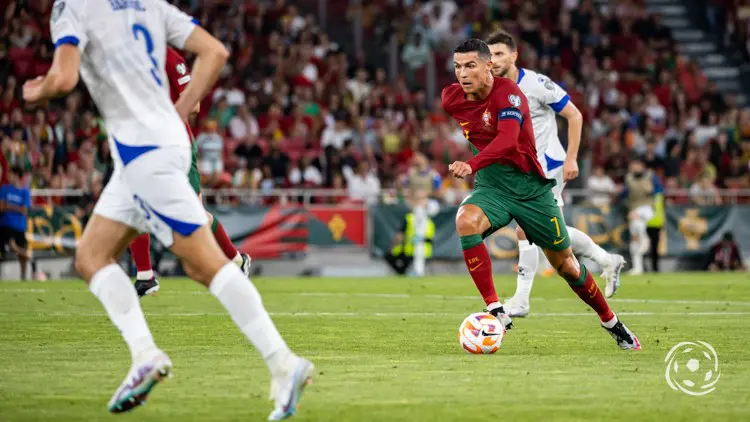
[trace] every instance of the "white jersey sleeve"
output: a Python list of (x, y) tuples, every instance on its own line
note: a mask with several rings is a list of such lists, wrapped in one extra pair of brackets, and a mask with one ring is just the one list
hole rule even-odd
[(160, 9), (164, 20), (166, 31), (166, 39), (169, 44), (183, 50), (185, 42), (197, 25), (195, 19), (183, 12), (173, 5), (161, 0), (155, 3)]
[(540, 99), (557, 113), (560, 113), (570, 100), (568, 93), (556, 83), (546, 76), (541, 74), (537, 74), (538, 83), (539, 85)]
[(519, 69), (519, 77), (517, 83), (529, 101), (529, 107), (536, 143), (537, 157), (548, 176), (550, 171), (562, 166), (565, 155), (565, 151), (559, 139), (556, 116), (569, 102), (570, 98), (565, 90), (545, 75), (526, 69)]
[(86, 18), (86, 0), (78, 1), (75, 0), (67, 2), (64, 0), (56, 0), (52, 9), (50, 20), (50, 28), (52, 40), (56, 48), (64, 44), (74, 45), (78, 47), (80, 51), (84, 50), (88, 42), (87, 29), (85, 26)]

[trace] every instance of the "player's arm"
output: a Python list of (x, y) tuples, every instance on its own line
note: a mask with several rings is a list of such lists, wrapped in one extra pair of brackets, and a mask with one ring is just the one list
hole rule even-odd
[(200, 102), (217, 80), (220, 72), (229, 57), (229, 53), (223, 44), (200, 27), (196, 27), (185, 42), (185, 50), (192, 52), (196, 55), (190, 81), (174, 106), (183, 118), (187, 118), (190, 112), (196, 109)]
[(568, 145), (566, 157), (563, 166), (563, 175), (565, 182), (574, 179), (578, 176), (579, 171), (577, 162), (581, 139), (583, 122), (582, 115), (576, 106), (570, 101), (570, 97), (562, 87), (547, 77), (542, 75), (540, 82), (541, 97), (550, 108), (568, 121)]
[(485, 167), (497, 162), (498, 160), (517, 148), (521, 125), (523, 120), (522, 112), (515, 108), (505, 108), (499, 114), (497, 128), (497, 135), (481, 152), (468, 161), (473, 174)]
[(563, 166), (563, 174), (565, 182), (575, 179), (578, 175), (579, 171), (577, 161), (581, 141), (583, 122), (583, 118), (581, 112), (572, 102), (568, 101), (559, 113), (563, 117), (568, 121), (568, 144), (566, 157)]
[(196, 57), (193, 68), (190, 81), (175, 104), (176, 109), (184, 121), (203, 98), (218, 78), (220, 72), (229, 57), (229, 53), (222, 43), (198, 26), (195, 20), (172, 5), (166, 2), (158, 2), (158, 7), (161, 7), (166, 28), (167, 42), (174, 47), (194, 53)]
[(57, 0), (54, 4), (50, 20), (50, 30), (55, 47), (55, 51), (51, 67), (47, 74), (26, 82), (23, 87), (23, 96), (25, 101), (34, 102), (66, 94), (73, 90), (77, 84), (79, 79), (80, 56), (87, 43), (87, 38), (83, 23), (85, 20), (84, 11), (78, 2), (66, 2), (62, 0)]

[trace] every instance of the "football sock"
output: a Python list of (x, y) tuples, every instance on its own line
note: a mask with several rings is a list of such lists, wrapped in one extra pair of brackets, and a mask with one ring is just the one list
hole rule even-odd
[(150, 258), (150, 235), (147, 233), (143, 233), (135, 238), (130, 245), (130, 249), (137, 271), (137, 280), (150, 280), (153, 276), (152, 266)]
[(470, 274), (476, 286), (487, 305), (493, 304), (499, 301), (495, 288), (492, 273), (492, 267), (490, 258), (486, 247), (482, 241), (481, 235), (475, 234), (476, 235), (463, 236), (460, 238), (462, 246), (464, 259)]
[(528, 301), (539, 261), (539, 250), (536, 246), (531, 244), (528, 240), (519, 240), (518, 244), (519, 252), (517, 283), (516, 291), (513, 298)]
[[(233, 260), (237, 265), (241, 265), (242, 261), (241, 255), (239, 253), (225, 231), (223, 226), (215, 216), (211, 227), (215, 238), (220, 247), (227, 258)], [(236, 258), (239, 258), (239, 263), (237, 263)]]
[(585, 233), (571, 226), (567, 226), (567, 230), (569, 234), (572, 248), (574, 253), (583, 257), (589, 258), (603, 268), (607, 266), (611, 265), (611, 255), (598, 245)]
[(580, 264), (580, 277), (574, 282), (568, 281), (570, 288), (588, 305), (597, 313), (602, 322), (609, 322), (614, 318), (614, 314), (610, 308), (604, 296), (598, 287), (590, 273), (583, 264)]
[(114, 325), (118, 328), (129, 348), (133, 359), (141, 353), (156, 347), (142, 311), (139, 300), (128, 276), (118, 264), (111, 264), (101, 269), (94, 274), (89, 285), (89, 289), (101, 302)]
[(260, 295), (254, 285), (250, 283), (239, 268), (232, 263), (227, 263), (215, 275), (209, 287), (210, 292), (221, 302), (242, 332), (258, 350), (268, 365), (272, 373), (283, 371), (291, 353), (263, 306)]

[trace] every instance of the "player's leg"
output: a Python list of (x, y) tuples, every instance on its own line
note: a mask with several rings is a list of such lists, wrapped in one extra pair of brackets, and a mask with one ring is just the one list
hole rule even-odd
[(30, 257), (27, 248), (27, 244), (24, 232), (17, 232), (13, 230), (13, 234), (10, 238), (10, 242), (9, 244), (10, 248), (18, 258), (20, 267), (20, 275), (22, 280), (27, 280), (27, 267)]
[[(108, 404), (108, 409), (114, 413), (127, 411), (143, 403), (153, 388), (171, 372), (172, 364), (168, 356), (157, 348), (144, 316), (136, 293), (128, 276), (116, 261), (140, 231), (146, 230), (143, 218), (136, 205), (132, 192), (124, 182), (121, 168), (116, 168), (109, 182), (103, 191), (76, 249), (76, 269), (88, 284), (90, 289), (103, 305), (108, 315), (125, 340), (131, 353), (132, 367)], [(161, 168), (150, 161), (146, 167)]]
[[(620, 274), (625, 263), (624, 258), (618, 254), (611, 254), (607, 252), (593, 241), (587, 234), (571, 226), (567, 226), (567, 230), (570, 237), (571, 245), (573, 252), (576, 256), (581, 256), (590, 259), (600, 266), (602, 270), (602, 276), (606, 281), (606, 285), (605, 289), (606, 297), (611, 297), (616, 291), (620, 283)], [(552, 176), (556, 181), (556, 185), (551, 189), (558, 206), (562, 208), (564, 205), (563, 191), (566, 184), (563, 174), (562, 167), (558, 167)]]
[(207, 211), (206, 213), (209, 220), (209, 224), (214, 237), (225, 256), (242, 269), (244, 274), (249, 277), (250, 273), (251, 259), (248, 254), (243, 254), (238, 251), (229, 237), (220, 221), (212, 214)]
[(632, 268), (628, 273), (632, 275), (639, 275), (643, 273), (643, 258), (648, 250), (650, 242), (647, 233), (647, 223), (653, 215), (653, 209), (648, 206), (642, 206), (630, 211), (628, 215), (629, 226), (629, 230), (631, 237), (630, 248), (631, 258), (633, 262)]
[(511, 317), (523, 317), (527, 316), (530, 310), (529, 300), (534, 278), (536, 274), (539, 262), (539, 248), (529, 242), (523, 229), (517, 225), (516, 230), (518, 241), (519, 258), (518, 263), (517, 286), (513, 297), (504, 304), (506, 311)]
[(602, 327), (608, 331), (621, 349), (630, 350), (639, 350), (641, 346), (636, 336), (621, 322), (610, 308), (604, 296), (594, 280), (591, 274), (583, 264), (579, 263), (572, 252), (571, 247), (564, 250), (544, 249), (544, 251), (552, 265), (556, 268), (558, 273), (568, 284), (581, 300), (591, 307), (597, 314), (601, 322)]
[(649, 271), (657, 273), (659, 272), (659, 262), (658, 249), (661, 231), (661, 228), (651, 227), (647, 227), (647, 233), (649, 238), (650, 244), (650, 248), (649, 252), (651, 263), (651, 267)]
[(491, 258), (483, 240), (493, 229), (497, 229), (509, 224), (511, 217), (504, 207), (499, 196), (491, 189), (478, 187), (474, 190), (471, 195), (464, 200), (456, 215), (456, 225), (462, 248), (465, 262), (476, 287), (484, 299), (488, 311), (494, 315), (509, 329), (511, 324), (510, 318), (506, 314), (496, 292), (493, 278)]
[(570, 247), (570, 240), (562, 213), (550, 191), (532, 200), (516, 204), (513, 210), (513, 215), (518, 223), (525, 231), (530, 241), (543, 248), (545, 254), (559, 275), (568, 282), (569, 287), (586, 303), (596, 312), (600, 319), (603, 327), (615, 336), (619, 346), (625, 349), (639, 349), (640, 345), (635, 337), (623, 324), (619, 322), (609, 306), (604, 296), (597, 286), (591, 274), (583, 264), (579, 263)]
[(575, 255), (589, 258), (602, 268), (602, 276), (606, 281), (605, 293), (607, 298), (613, 296), (619, 287), (620, 283), (620, 274), (626, 261), (621, 255), (608, 253), (598, 245), (585, 233), (572, 226), (566, 226), (567, 230), (570, 237), (572, 250)]
[[(211, 230), (216, 240), (227, 258), (231, 259), (235, 264), (239, 266), (248, 278), (250, 274), (251, 260), (248, 254), (242, 254), (237, 250), (221, 224), (212, 214), (206, 211), (208, 217)], [(200, 199), (203, 204), (200, 184), (201, 178), (199, 170), (197, 166), (197, 144), (193, 143), (191, 147), (191, 166), (188, 175), (188, 179), (191, 186)]]
[[(276, 408), (271, 418), (293, 415), (297, 399), (312, 375), (313, 365), (292, 353), (280, 335), (263, 305), (258, 291), (237, 266), (228, 260), (213, 237), (201, 202), (184, 176), (186, 170), (181, 170), (183, 150), (171, 151), (157, 150), (149, 153), (151, 162), (131, 163), (132, 168), (128, 169), (129, 185), (140, 189), (136, 191), (148, 224), (154, 235), (180, 259), (188, 275), (205, 286), (221, 302), (241, 331), (258, 350), (266, 362), (271, 373)], [(148, 169), (153, 161), (159, 162), (167, 171), (144, 176), (140, 168)]]
[(156, 294), (160, 288), (159, 282), (156, 278), (152, 268), (150, 253), (150, 234), (144, 233), (135, 238), (131, 243), (129, 248), (132, 256), (135, 263), (137, 272), (134, 286), (139, 297)]

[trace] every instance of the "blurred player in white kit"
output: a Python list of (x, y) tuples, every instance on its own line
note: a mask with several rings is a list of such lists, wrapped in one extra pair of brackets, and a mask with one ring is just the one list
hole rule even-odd
[[(190, 143), (183, 121), (215, 82), (228, 57), (228, 52), (220, 42), (194, 23), (193, 19), (163, 0), (57, 0), (54, 4), (50, 23), (55, 52), (53, 64), (48, 73), (24, 84), (23, 93), (25, 101), (34, 102), (68, 93), (76, 87), (80, 73), (106, 124), (115, 170), (99, 201), (78, 245), (76, 253), (76, 267), (125, 339), (133, 357), (131, 370), (108, 404), (109, 411), (116, 413), (130, 410), (144, 403), (153, 387), (171, 373), (172, 364), (168, 356), (156, 346), (129, 278), (115, 260), (139, 232), (150, 232), (182, 261), (189, 276), (208, 287), (224, 306), (240, 329), (259, 351), (267, 363), (272, 376), (271, 394), (276, 403), (269, 420), (285, 419), (295, 413), (297, 402), (312, 375), (314, 365), (291, 352), (263, 307), (259, 293), (238, 267), (225, 257), (211, 234), (203, 207), (187, 178), (191, 158)], [(170, 99), (164, 66), (167, 43), (196, 54), (191, 81), (174, 106)]]

